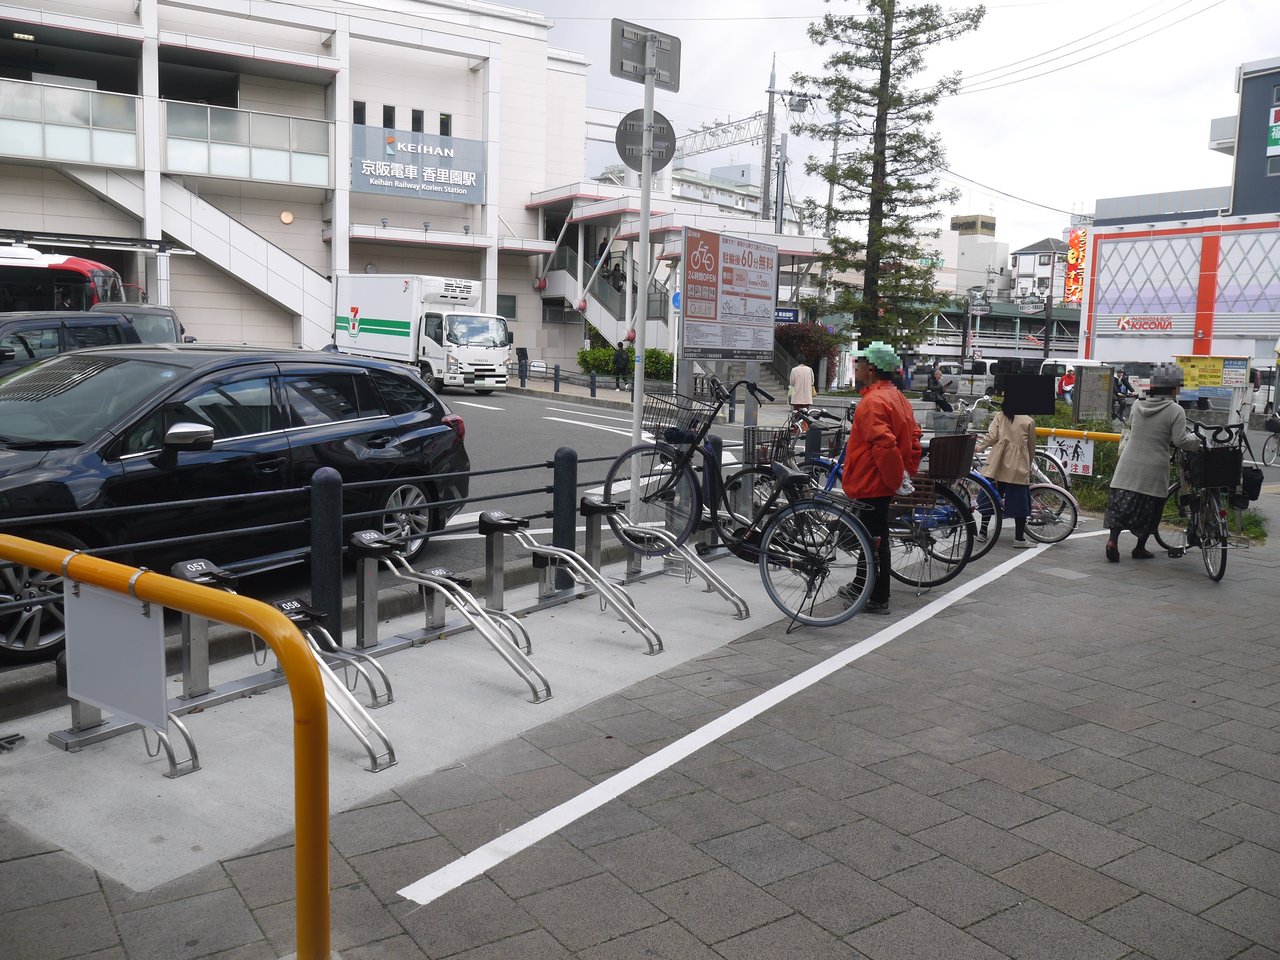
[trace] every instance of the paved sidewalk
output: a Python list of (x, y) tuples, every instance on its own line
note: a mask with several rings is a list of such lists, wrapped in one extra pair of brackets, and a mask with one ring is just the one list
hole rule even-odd
[[(732, 622), (721, 600), (668, 575), (635, 587), (638, 610), (661, 621), (668, 652), (652, 658), (590, 599), (531, 615), (527, 622), (546, 664), (581, 661), (590, 678), (541, 706), (521, 702), (510, 673), (455, 679), (458, 651), (441, 640), (385, 660), (423, 663), (458, 700), (439, 700), (402, 748), (402, 765), (429, 768), (398, 783), (358, 771), (334, 734), (335, 794), (364, 778), (361, 798), (332, 806), (332, 944), (345, 960), (553, 960), (864, 958), (875, 960), (1280, 958), (1280, 608), (1277, 547), (1232, 551), (1223, 583), (1207, 580), (1197, 556), (1104, 564), (1100, 537), (1083, 535), (1050, 548), (1014, 552), (1004, 541), (950, 584), (918, 597), (895, 581), (892, 617), (859, 616), (838, 629), (785, 631), (746, 564), (720, 561), (751, 602), (752, 619)], [(240, 740), (213, 746), (206, 771), (170, 782), (120, 739), (74, 756), (45, 749), (36, 736), (0, 761), (0, 957), (15, 960), (266, 960), (294, 950), (293, 839), (287, 828), (259, 839), (248, 804), (204, 802), (237, 759), (251, 768), (245, 788), (273, 789), (290, 768), (255, 767)], [(118, 848), (116, 873), (88, 865), (72, 849), (126, 820), (141, 821), (139, 847), (200, 847), (204, 834), (231, 845), (239, 828), (244, 848), (159, 885), (118, 881), (148, 849)], [(550, 811), (566, 823), (463, 883), (435, 874), (436, 899), (419, 906), (396, 892), (446, 867), (461, 877), (497, 836), (517, 849), (529, 822)], [(36, 833), (32, 797), (77, 763), (95, 772), (68, 786), (82, 822)], [(443, 729), (488, 741), (432, 769)], [(638, 770), (652, 773), (593, 810), (592, 792)], [(478, 697), (510, 707), (477, 720), (454, 709)], [(241, 709), (281, 711), (279, 691), (246, 702)], [(247, 736), (216, 708), (198, 723)], [(1269, 490), (1260, 505), (1280, 517), (1280, 496)], [(405, 707), (425, 697), (398, 686)]]

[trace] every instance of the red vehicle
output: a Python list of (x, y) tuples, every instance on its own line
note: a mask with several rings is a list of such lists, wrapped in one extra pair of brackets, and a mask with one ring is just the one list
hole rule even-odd
[(29, 247), (15, 245), (0, 248), (0, 312), (63, 310), (85, 311), (97, 303), (125, 302), (121, 276), (111, 267), (94, 261), (56, 253), (47, 254)]

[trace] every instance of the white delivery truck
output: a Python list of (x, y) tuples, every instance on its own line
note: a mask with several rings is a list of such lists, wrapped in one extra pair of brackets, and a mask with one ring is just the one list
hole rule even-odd
[(437, 390), (445, 386), (472, 389), (481, 396), (506, 386), (511, 335), (504, 317), (476, 312), (481, 296), (481, 281), (417, 275), (339, 275), (336, 285), (334, 343), (339, 352), (393, 360), (417, 367), (423, 378)]

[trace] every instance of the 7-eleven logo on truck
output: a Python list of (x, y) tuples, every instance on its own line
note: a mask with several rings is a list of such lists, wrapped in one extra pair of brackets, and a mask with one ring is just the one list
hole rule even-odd
[(359, 336), (359, 307), (353, 306), (348, 309), (350, 314), (348, 321), (348, 333), (353, 339)]

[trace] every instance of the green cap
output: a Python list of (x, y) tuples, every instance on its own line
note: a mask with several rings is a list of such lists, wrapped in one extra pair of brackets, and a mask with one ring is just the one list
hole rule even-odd
[(894, 372), (901, 368), (901, 359), (888, 345), (880, 341), (874, 341), (865, 348), (854, 352), (855, 358), (865, 358), (869, 364), (882, 371), (889, 372)]

